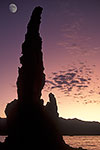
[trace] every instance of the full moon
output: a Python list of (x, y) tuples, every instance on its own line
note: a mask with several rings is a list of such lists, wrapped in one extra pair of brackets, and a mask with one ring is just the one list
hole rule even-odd
[(12, 3), (9, 5), (9, 9), (12, 13), (16, 13), (17, 11), (17, 5)]

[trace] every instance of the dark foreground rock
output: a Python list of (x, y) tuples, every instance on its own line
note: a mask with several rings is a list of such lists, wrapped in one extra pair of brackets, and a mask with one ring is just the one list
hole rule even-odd
[[(22, 45), (22, 55), (20, 59), (20, 62), (22, 66), (19, 70), (18, 73), (19, 73), (17, 81), (17, 86), (18, 100), (15, 100), (11, 102), (11, 103), (7, 105), (5, 112), (7, 116), (8, 133), (8, 137), (6, 139), (4, 143), (0, 143), (0, 145), (1, 149), (6, 150), (13, 150), (17, 149), (22, 150), (26, 149), (31, 150), (29, 149), (44, 150), (81, 150), (81, 148), (77, 149), (73, 148), (66, 144), (65, 143), (55, 123), (48, 114), (45, 108), (44, 108), (40, 98), (41, 96), (41, 92), (45, 83), (45, 79), (42, 55), (42, 40), (39, 33), (39, 29), (41, 17), (42, 9), (41, 7), (36, 7), (33, 12), (31, 18), (27, 27), (27, 32), (25, 36), (25, 40), (23, 44)], [(52, 98), (52, 94), (51, 97), (49, 98)]]

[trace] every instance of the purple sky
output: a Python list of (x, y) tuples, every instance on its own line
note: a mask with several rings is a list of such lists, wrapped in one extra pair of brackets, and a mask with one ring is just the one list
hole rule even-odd
[[(29, 20), (32, 11), (34, 7), (39, 6), (43, 6), (42, 20), (41, 27), (40, 31), (43, 42), (43, 47), (44, 63), (46, 78), (47, 82), (43, 91), (43, 98), (47, 101), (49, 92), (53, 92), (56, 96), (59, 109), (60, 116), (67, 118), (72, 118), (76, 117), (80, 119), (87, 120), (95, 120), (100, 121), (99, 112), (100, 114), (100, 73), (99, 69), (100, 61), (100, 0), (53, 0), (55, 1), (47, 0), (16, 0), (12, 1), (8, 0), (5, 1), (1, 0), (0, 5), (0, 63), (0, 116), (4, 116), (4, 109), (7, 103), (11, 101), (17, 97), (16, 90), (17, 69), (19, 65), (19, 58), (21, 54), (21, 45), (24, 40), (24, 36), (26, 31), (26, 26)], [(18, 9), (16, 13), (11, 13), (9, 9), (9, 4), (14, 3), (17, 5)]]

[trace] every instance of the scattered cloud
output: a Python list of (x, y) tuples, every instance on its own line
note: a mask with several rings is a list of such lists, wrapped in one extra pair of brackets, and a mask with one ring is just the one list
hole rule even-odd
[(45, 89), (45, 90), (49, 92), (54, 89), (56, 89), (60, 91), (63, 95), (67, 97), (70, 96), (75, 98), (78, 103), (81, 100), (85, 101), (82, 103), (86, 104), (94, 102), (87, 98), (93, 96), (91, 95), (98, 93), (96, 94), (100, 95), (99, 86), (94, 88), (92, 84), (95, 83), (96, 81), (94, 82), (93, 79), (94, 72), (93, 69), (95, 66), (95, 65), (90, 66), (86, 64), (85, 63), (80, 61), (78, 66), (77, 64), (77, 68), (75, 64), (74, 64), (68, 67), (68, 69), (61, 70), (57, 72), (52, 72), (51, 76), (50, 76), (49, 80), (46, 80)]
[(62, 40), (60, 40), (57, 44), (61, 47), (67, 51), (67, 53), (71, 54), (72, 55), (88, 56), (99, 53), (100, 51), (100, 44), (97, 38), (94, 33), (91, 37), (91, 33), (87, 32), (89, 31), (86, 32), (87, 27), (88, 27), (87, 23), (86, 18), (84, 18), (83, 14), (81, 14), (77, 11), (79, 10), (69, 10), (69, 12), (67, 12), (66, 16), (66, 20), (69, 20), (66, 23), (61, 26), (61, 36), (63, 37)]
[(47, 85), (49, 83), (52, 87), (53, 88), (59, 88), (59, 90), (64, 90), (68, 91), (68, 92), (73, 90), (74, 86), (75, 87), (79, 89), (83, 88), (87, 88), (89, 83), (90, 80), (91, 82), (91, 74), (94, 73), (90, 70), (92, 69), (90, 68), (83, 64), (85, 63), (81, 62), (80, 61), (80, 66), (79, 68), (75, 68), (77, 67), (73, 65), (74, 66), (70, 66), (72, 67), (66, 70), (63, 70), (58, 72), (54, 72), (52, 73), (52, 77), (50, 77), (50, 80), (46, 80)]

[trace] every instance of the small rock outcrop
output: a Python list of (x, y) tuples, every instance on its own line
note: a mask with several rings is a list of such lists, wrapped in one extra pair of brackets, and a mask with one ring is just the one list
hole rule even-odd
[(59, 122), (59, 117), (58, 108), (55, 96), (53, 95), (55, 94), (50, 93), (49, 96), (49, 102), (47, 102), (47, 103), (44, 109), (45, 109), (46, 113), (48, 113), (48, 115), (52, 121), (56, 124), (57, 127), (59, 123), (58, 120)]

